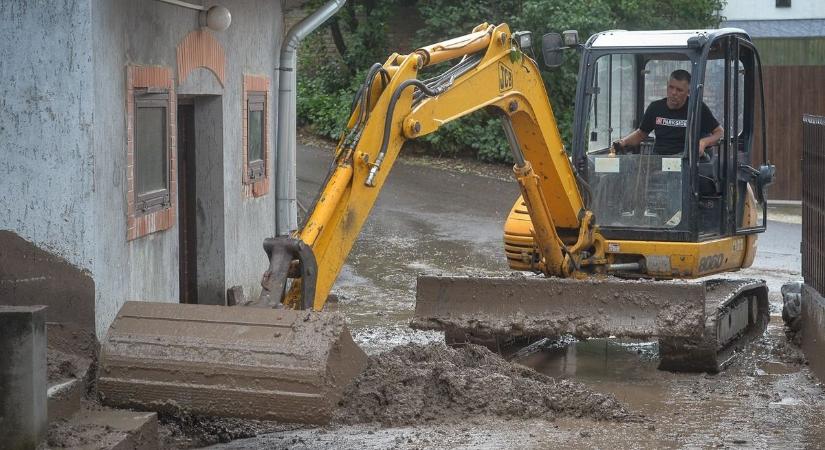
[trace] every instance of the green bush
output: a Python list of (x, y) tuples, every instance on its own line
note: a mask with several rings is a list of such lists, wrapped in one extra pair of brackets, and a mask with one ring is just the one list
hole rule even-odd
[(320, 135), (331, 138), (336, 138), (340, 135), (342, 124), (347, 120), (349, 109), (349, 102), (344, 100), (349, 93), (346, 89), (331, 93), (324, 90), (323, 84), (314, 79), (299, 79), (297, 89), (297, 94), (300, 99), (297, 103), (297, 115), (299, 124), (308, 126), (311, 131)]
[(431, 152), (440, 156), (449, 156), (468, 155), (484, 161), (493, 162), (512, 162), (509, 149), (503, 133), (499, 119), (483, 111), (479, 111), (471, 115), (444, 125), (435, 133), (426, 136), (422, 139), (427, 145)]

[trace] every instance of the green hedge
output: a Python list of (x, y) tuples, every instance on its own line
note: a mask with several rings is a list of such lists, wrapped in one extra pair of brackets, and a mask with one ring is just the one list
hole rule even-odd
[[(422, 26), (408, 37), (415, 47), (426, 45), (467, 33), (479, 23), (509, 23), (512, 30), (531, 30), (536, 39), (547, 32), (577, 29), (582, 40), (594, 33), (608, 29), (676, 29), (704, 28), (716, 26), (720, 18), (717, 13), (724, 7), (724, 0), (580, 0), (576, 1), (562, 0), (419, 0), (359, 1), (351, 0), (328, 26), (313, 34), (302, 47), (299, 60), (297, 113), (299, 122), (320, 135), (337, 139), (345, 127), (353, 98), (370, 65), (375, 62), (384, 62), (392, 51), (406, 52), (411, 49), (390, 48), (389, 36), (399, 39), (397, 32), (389, 27), (394, 18), (413, 7), (419, 15)], [(427, 151), (441, 155), (471, 155), (483, 161), (511, 161), (508, 148), (498, 119), (482, 111), (445, 125), (439, 131), (420, 140)], [(570, 145), (578, 67), (578, 53), (568, 51), (563, 67), (542, 72), (563, 140)], [(340, 58), (318, 56), (330, 53), (330, 33), (337, 30), (346, 48), (339, 50)], [(310, 2), (312, 7), (321, 0)], [(434, 74), (431, 68), (427, 76)]]

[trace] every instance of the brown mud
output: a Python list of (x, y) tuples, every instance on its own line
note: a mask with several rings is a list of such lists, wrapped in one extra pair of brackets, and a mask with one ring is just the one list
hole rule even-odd
[(47, 443), (50, 448), (75, 448), (80, 447), (103, 448), (109, 435), (112, 431), (111, 427), (102, 425), (92, 424), (75, 425), (65, 421), (58, 421), (50, 424), (47, 435)]
[(50, 385), (61, 380), (76, 378), (84, 378), (90, 363), (87, 359), (77, 355), (65, 353), (48, 347), (47, 356), (47, 378)]
[(423, 346), (404, 345), (370, 358), (367, 368), (353, 383), (347, 391), (335, 416), (336, 421), (345, 424), (379, 422), (386, 426), (398, 426), (435, 421), (460, 421), (471, 416), (488, 415), (516, 418), (539, 418), (552, 419), (558, 416), (587, 417), (599, 420), (640, 420), (625, 409), (612, 395), (596, 393), (580, 384), (565, 380), (559, 381), (523, 366), (511, 363), (484, 347), (473, 345), (451, 348), (438, 342)]
[(265, 433), (282, 432), (301, 427), (297, 425), (281, 424), (276, 422), (234, 418), (207, 417), (189, 414), (182, 411), (174, 413), (164, 413), (159, 416), (159, 437), (162, 448), (193, 448), (228, 442), (233, 440), (254, 437)]
[[(439, 422), (458, 423), (474, 417), (496, 416), (512, 418), (553, 420), (558, 417), (586, 418), (601, 421), (638, 421), (642, 418), (627, 411), (612, 395), (596, 393), (580, 384), (565, 380), (558, 381), (524, 366), (511, 363), (486, 348), (472, 345), (451, 349), (440, 342), (423, 345), (406, 344), (370, 358), (366, 369), (345, 392), (333, 419), (337, 426), (364, 423), (374, 423), (391, 427)], [(271, 433), (285, 433), (305, 426), (244, 419), (206, 417), (178, 411), (160, 415), (160, 430), (162, 446), (169, 448), (187, 448), (204, 446)]]

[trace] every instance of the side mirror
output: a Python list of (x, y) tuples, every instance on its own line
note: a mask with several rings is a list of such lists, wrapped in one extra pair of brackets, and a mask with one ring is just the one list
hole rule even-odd
[(579, 43), (579, 38), (577, 30), (567, 30), (562, 33), (564, 45), (568, 47), (576, 47)]
[(512, 34), (513, 39), (517, 42), (519, 47), (523, 50), (528, 50), (532, 53), (532, 33), (529, 31), (517, 31)]
[(552, 68), (561, 66), (563, 62), (563, 58), (562, 49), (565, 47), (561, 36), (559, 33), (547, 33), (542, 38), (542, 53), (545, 66)]

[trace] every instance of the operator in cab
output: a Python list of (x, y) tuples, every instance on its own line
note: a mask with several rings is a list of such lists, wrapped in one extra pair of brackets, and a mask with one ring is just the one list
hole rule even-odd
[[(655, 141), (653, 153), (663, 155), (674, 155), (683, 153), (686, 134), (688, 106), (688, 98), (691, 76), (689, 72), (680, 69), (672, 72), (667, 85), (667, 97), (650, 103), (643, 116), (640, 126), (635, 130), (625, 137), (614, 142), (621, 148), (638, 146), (651, 132), (655, 130)], [(723, 134), (723, 129), (715, 118), (706, 104), (702, 101), (701, 108), (701, 114), (699, 150), (699, 157), (703, 156), (706, 148), (715, 145), (721, 138)]]

